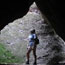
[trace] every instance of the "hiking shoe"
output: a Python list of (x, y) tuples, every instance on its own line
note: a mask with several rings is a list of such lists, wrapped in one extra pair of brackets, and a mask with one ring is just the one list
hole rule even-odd
[(37, 65), (36, 61), (35, 63), (34, 61), (33, 65)]
[(26, 61), (26, 64), (29, 64), (29, 61)]

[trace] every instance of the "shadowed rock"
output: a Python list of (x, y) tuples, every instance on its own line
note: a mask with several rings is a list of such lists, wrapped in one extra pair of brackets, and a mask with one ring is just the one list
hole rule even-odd
[[(64, 48), (65, 50), (64, 42), (55, 32), (51, 25), (48, 23), (47, 24), (47, 20), (44, 18), (42, 16), (40, 12), (37, 7), (37, 6), (32, 7), (31, 5), (29, 12), (23, 17), (13, 21), (13, 22), (8, 24), (8, 25), (4, 27), (5, 28), (1, 30), (1, 33), (0, 38), (1, 42), (6, 44), (8, 49), (10, 49), (14, 55), (16, 55), (22, 58), (25, 57), (26, 51), (26, 47), (28, 43), (27, 37), (28, 37), (30, 30), (30, 29), (35, 28), (36, 30), (36, 32), (40, 40), (40, 43), (37, 48), (37, 52), (36, 52), (38, 57), (37, 58), (37, 64), (39, 65), (43, 65), (41, 64), (45, 65), (49, 64), (47, 65), (56, 65), (60, 63), (60, 61), (65, 60), (64, 57), (65, 59), (65, 55), (64, 50), (65, 52)], [(33, 61), (33, 57), (31, 54), (30, 62), (32, 65)]]

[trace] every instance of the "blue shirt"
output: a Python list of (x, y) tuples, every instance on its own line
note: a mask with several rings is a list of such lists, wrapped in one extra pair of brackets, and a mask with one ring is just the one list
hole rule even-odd
[(30, 34), (29, 37), (29, 44), (30, 46), (34, 46), (35, 41), (33, 40), (36, 38), (36, 34)]

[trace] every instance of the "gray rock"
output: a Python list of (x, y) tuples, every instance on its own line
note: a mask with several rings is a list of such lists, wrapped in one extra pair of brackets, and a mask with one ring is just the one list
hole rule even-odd
[[(40, 65), (44, 64), (42, 65), (50, 64), (50, 65), (58, 63), (63, 60), (63, 56), (65, 59), (65, 50), (64, 50), (65, 48), (64, 41), (56, 34), (54, 30), (46, 21), (42, 16), (40, 12), (37, 7), (38, 6), (31, 6), (29, 11), (26, 15), (21, 18), (14, 20), (13, 23), (9, 23), (8, 25), (4, 27), (5, 28), (1, 30), (0, 38), (0, 42), (6, 44), (7, 49), (11, 50), (12, 53), (17, 56), (22, 57), (26, 56), (26, 51), (27, 51), (26, 47), (27, 49), (27, 44), (29, 43), (27, 37), (28, 39), (29, 32), (30, 34), (30, 29), (35, 28), (35, 29), (40, 41), (40, 43), (37, 47), (37, 59), (38, 57), (37, 63)], [(33, 59), (33, 55), (31, 55), (31, 63)]]

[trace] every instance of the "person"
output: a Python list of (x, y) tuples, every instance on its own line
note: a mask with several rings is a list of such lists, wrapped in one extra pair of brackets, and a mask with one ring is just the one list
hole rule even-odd
[(35, 40), (37, 36), (35, 32), (35, 29), (34, 29), (30, 31), (30, 34), (28, 38), (29, 38), (29, 43), (27, 49), (27, 55), (26, 53), (27, 59), (26, 64), (29, 64), (30, 52), (33, 51), (34, 59), (34, 63), (32, 64), (36, 65), (37, 63), (37, 62), (36, 49), (37, 45), (35, 44)]

